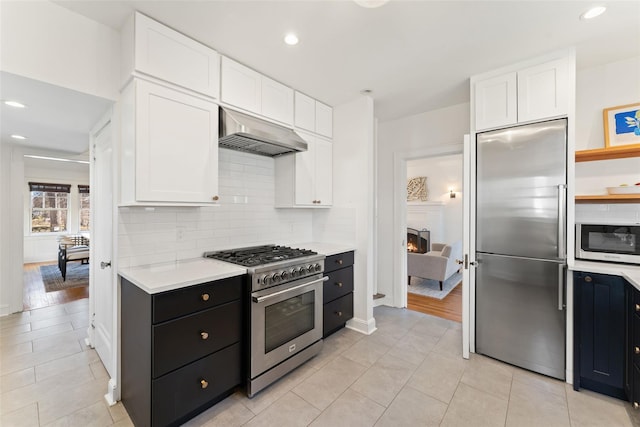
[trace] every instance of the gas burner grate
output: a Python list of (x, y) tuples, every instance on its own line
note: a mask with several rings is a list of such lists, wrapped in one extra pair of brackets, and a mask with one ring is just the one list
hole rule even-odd
[(235, 249), (209, 253), (205, 253), (204, 257), (212, 258), (249, 267), (272, 263), (280, 261), (288, 260), (317, 254), (317, 252), (305, 249), (293, 248), (285, 246), (271, 245), (266, 245), (254, 247)]

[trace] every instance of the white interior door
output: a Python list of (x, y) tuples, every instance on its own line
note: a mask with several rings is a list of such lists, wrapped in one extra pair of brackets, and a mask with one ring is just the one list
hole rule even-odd
[(91, 261), (93, 276), (90, 291), (90, 308), (93, 310), (91, 314), (90, 337), (92, 345), (96, 350), (111, 378), (114, 378), (115, 359), (114, 336), (114, 317), (115, 279), (111, 264), (113, 252), (112, 234), (113, 223), (113, 152), (111, 130), (111, 124), (107, 123), (94, 137), (93, 150), (91, 200), (91, 243), (93, 251)]
[(473, 338), (475, 312), (473, 306), (475, 300), (473, 291), (475, 288), (475, 270), (473, 266), (475, 265), (475, 202), (474, 198), (475, 192), (475, 152), (474, 147), (471, 143), (469, 135), (465, 135), (463, 147), (463, 267), (463, 292), (462, 313), (463, 357), (468, 359), (470, 351), (474, 351)]

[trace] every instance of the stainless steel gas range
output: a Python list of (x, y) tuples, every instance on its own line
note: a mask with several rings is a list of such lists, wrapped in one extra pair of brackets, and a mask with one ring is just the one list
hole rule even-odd
[(249, 345), (250, 349), (247, 390), (249, 398), (264, 388), (319, 353), (322, 347), (323, 282), (328, 278), (323, 277), (325, 256), (309, 250), (272, 245), (266, 245), (215, 252), (206, 252), (203, 256), (241, 265), (247, 267), (251, 286), (249, 315), (250, 333)]

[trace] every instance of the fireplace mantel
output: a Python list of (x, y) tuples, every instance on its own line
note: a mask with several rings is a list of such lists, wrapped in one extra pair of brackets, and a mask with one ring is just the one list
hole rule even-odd
[(445, 204), (441, 201), (409, 201), (411, 202), (407, 202), (407, 206), (442, 206)]

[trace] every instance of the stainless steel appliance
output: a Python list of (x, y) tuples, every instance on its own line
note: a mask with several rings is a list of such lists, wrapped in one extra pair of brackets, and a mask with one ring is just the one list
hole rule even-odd
[(308, 150), (308, 145), (294, 130), (239, 112), (230, 110), (226, 107), (220, 109), (219, 124), (219, 147), (226, 148), (271, 157), (278, 156), (284, 154), (304, 151)]
[(636, 264), (640, 264), (640, 223), (632, 224), (606, 224), (578, 223), (576, 226), (576, 258), (588, 260), (592, 260)]
[(320, 352), (322, 345), (323, 282), (329, 278), (323, 277), (325, 256), (312, 251), (281, 246), (267, 245), (219, 252), (206, 252), (204, 256), (242, 265), (247, 267), (251, 285), (249, 317), (250, 331), (250, 357), (248, 371), (247, 393), (250, 397)]
[(560, 379), (565, 379), (565, 336), (566, 326), (564, 301), (566, 277), (566, 205), (567, 119), (560, 119), (477, 134), (477, 164), (476, 257), (478, 262), (476, 272), (476, 351), (508, 363)]

